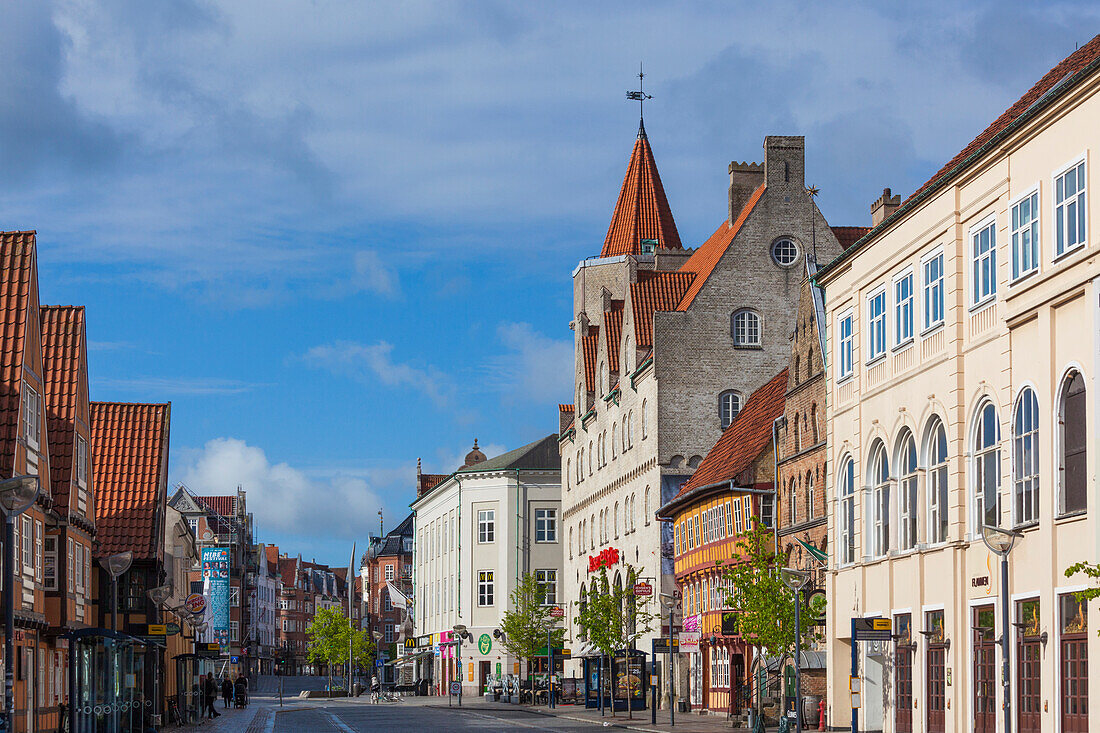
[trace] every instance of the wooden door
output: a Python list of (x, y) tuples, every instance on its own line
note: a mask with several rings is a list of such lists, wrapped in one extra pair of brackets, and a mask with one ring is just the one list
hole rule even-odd
[(1062, 728), (1062, 733), (1085, 733), (1089, 730), (1088, 725), (1088, 661), (1087, 656), (1088, 634), (1064, 634), (1061, 641), (1061, 671), (1060, 688)]
[(945, 674), (946, 648), (945, 644), (931, 644), (928, 649), (926, 664), (928, 733), (945, 733), (946, 683), (946, 678)]
[(899, 644), (895, 652), (895, 688), (896, 692), (895, 707), (895, 733), (912, 733), (913, 688), (912, 690), (913, 678), (912, 666), (913, 648), (910, 644)]
[(997, 694), (996, 675), (995, 613), (992, 604), (974, 608), (972, 615), (973, 622), (972, 633), (972, 697), (974, 728), (975, 733), (994, 733), (996, 729), (996, 698)]
[(1018, 733), (1041, 733), (1041, 652), (1039, 637), (1025, 637), (1020, 639), (1017, 646), (1017, 721)]

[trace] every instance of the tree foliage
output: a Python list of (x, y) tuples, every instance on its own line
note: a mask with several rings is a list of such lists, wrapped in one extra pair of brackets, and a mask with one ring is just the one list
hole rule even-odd
[(559, 648), (563, 645), (564, 631), (556, 626), (557, 620), (550, 616), (553, 606), (546, 605), (546, 592), (533, 573), (524, 573), (511, 594), (509, 607), (503, 615), (500, 628), (504, 635), (500, 643), (510, 655), (527, 662), (528, 677), (531, 673), (532, 661), (550, 638), (551, 648)]
[[(1069, 578), (1078, 573), (1082, 573), (1087, 577), (1095, 580), (1100, 578), (1100, 563), (1090, 563), (1085, 561), (1081, 561), (1070, 566), (1064, 572), (1065, 577)], [(1076, 593), (1074, 593), (1076, 600), (1087, 603), (1089, 601), (1100, 597), (1100, 587), (1092, 587)], [(1100, 635), (1100, 629), (1097, 634)]]
[(374, 644), (365, 631), (354, 629), (352, 622), (337, 608), (324, 608), (318, 611), (306, 631), (309, 637), (308, 657), (311, 662), (327, 664), (331, 673), (332, 665), (340, 665), (348, 662), (349, 642), (353, 656), (352, 662), (363, 664), (373, 655)]
[(633, 590), (636, 577), (634, 569), (628, 564), (625, 587), (619, 587), (608, 580), (606, 566), (601, 566), (599, 573), (592, 581), (582, 602), (576, 622), (591, 645), (604, 655), (613, 655), (616, 651), (633, 647), (637, 640), (651, 631), (653, 621), (658, 617), (648, 609), (652, 598), (635, 596)]

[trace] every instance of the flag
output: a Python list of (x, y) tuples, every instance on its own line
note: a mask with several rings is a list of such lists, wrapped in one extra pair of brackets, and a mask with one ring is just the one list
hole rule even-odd
[(828, 566), (827, 554), (799, 538), (794, 538), (823, 568)]
[(404, 609), (409, 605), (409, 598), (399, 588), (394, 585), (392, 581), (387, 581), (387, 587), (389, 594), (391, 603), (393, 607)]

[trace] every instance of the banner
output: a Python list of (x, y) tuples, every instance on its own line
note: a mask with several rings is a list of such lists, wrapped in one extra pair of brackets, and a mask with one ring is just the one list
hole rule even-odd
[(202, 574), (204, 594), (209, 600), (206, 619), (213, 634), (213, 638), (221, 647), (223, 653), (228, 652), (230, 641), (230, 588), (229, 571), (230, 565), (229, 550), (225, 548), (202, 548)]

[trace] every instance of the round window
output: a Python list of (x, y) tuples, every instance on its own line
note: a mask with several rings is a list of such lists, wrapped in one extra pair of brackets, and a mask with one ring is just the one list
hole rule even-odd
[(772, 248), (772, 255), (773, 259), (778, 265), (786, 267), (791, 265), (798, 259), (798, 248), (794, 241), (789, 238), (780, 238), (773, 243)]

